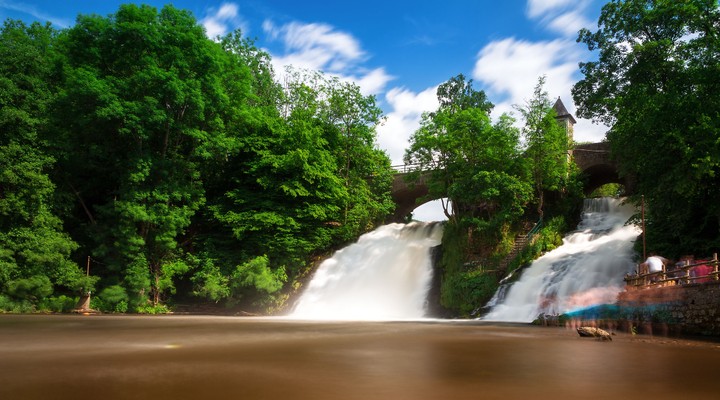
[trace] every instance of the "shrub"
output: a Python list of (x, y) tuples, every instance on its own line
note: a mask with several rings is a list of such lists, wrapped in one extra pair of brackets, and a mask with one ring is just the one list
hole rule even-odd
[(7, 293), (12, 297), (18, 300), (27, 300), (32, 302), (36, 302), (47, 297), (53, 293), (53, 286), (49, 278), (43, 275), (38, 275), (28, 278), (18, 279), (7, 283)]
[(65, 295), (61, 295), (56, 297), (55, 296), (47, 298), (41, 301), (38, 306), (38, 309), (42, 311), (64, 313), (71, 312), (75, 307), (79, 299), (75, 297), (69, 297)]
[(128, 304), (129, 297), (125, 288), (119, 285), (112, 285), (102, 290), (93, 304), (96, 309), (105, 312), (127, 312)]

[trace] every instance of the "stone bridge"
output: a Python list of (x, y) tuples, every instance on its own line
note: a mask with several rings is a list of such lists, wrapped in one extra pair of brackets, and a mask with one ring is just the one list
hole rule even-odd
[[(608, 183), (618, 183), (624, 185), (626, 192), (632, 192), (634, 186), (632, 180), (620, 177), (618, 173), (617, 163), (611, 159), (609, 143), (605, 142), (576, 145), (570, 152), (574, 161), (587, 178), (584, 189), (585, 194), (588, 195), (601, 186)], [(419, 180), (414, 183), (409, 183), (406, 179), (409, 173), (414, 171), (413, 166), (397, 166), (392, 188), (392, 196), (397, 206), (393, 219), (400, 222), (417, 207), (430, 200), (425, 198), (428, 194), (427, 179), (430, 175), (426, 173), (421, 174)], [(418, 199), (424, 199), (424, 203), (418, 203)]]
[(602, 142), (577, 145), (571, 150), (572, 157), (574, 161), (587, 178), (584, 189), (586, 195), (605, 184), (612, 183), (617, 183), (622, 184), (625, 188), (626, 193), (634, 191), (634, 180), (627, 177), (620, 177), (618, 170), (618, 164), (610, 156), (610, 146), (608, 142)]

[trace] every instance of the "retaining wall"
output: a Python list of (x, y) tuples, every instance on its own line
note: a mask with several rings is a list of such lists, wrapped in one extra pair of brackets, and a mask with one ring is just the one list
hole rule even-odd
[(656, 287), (624, 291), (619, 294), (617, 303), (627, 322), (641, 329), (650, 325), (662, 325), (671, 331), (683, 334), (713, 336), (720, 337), (720, 281), (663, 287)]

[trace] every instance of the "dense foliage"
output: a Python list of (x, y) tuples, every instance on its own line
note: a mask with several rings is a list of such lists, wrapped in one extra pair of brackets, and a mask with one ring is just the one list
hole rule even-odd
[[(307, 270), (313, 258), (381, 223), (394, 207), (389, 195), (392, 171), (388, 157), (377, 148), (375, 127), (383, 118), (373, 96), (361, 95), (358, 86), (321, 75), (288, 71), (284, 86), (279, 85), (268, 56), (237, 32), (212, 41), (190, 13), (167, 5), (161, 11), (149, 6), (123, 5), (115, 14), (80, 16), (73, 27), (60, 31), (40, 25), (7, 20), (0, 32), (0, 305), (5, 309), (43, 307), (44, 298), (66, 299), (91, 290), (96, 293), (94, 305), (106, 310), (158, 312), (169, 302), (203, 299), (267, 311), (281, 305), (291, 284)], [(90, 278), (85, 275), (86, 256), (92, 258)]]
[(531, 173), (531, 180), (534, 191), (537, 213), (541, 219), (544, 213), (545, 191), (564, 191), (570, 183), (571, 178), (568, 151), (571, 144), (569, 136), (565, 129), (556, 119), (557, 115), (548, 94), (544, 89), (545, 77), (541, 76), (534, 90), (533, 97), (522, 107), (517, 107), (525, 122), (522, 132), (524, 138), (525, 154)]
[[(428, 198), (448, 198), (453, 207), (444, 208), (448, 218), (443, 239), (441, 303), (453, 313), (468, 316), (488, 301), (497, 288), (499, 280), (508, 269), (512, 260), (508, 259), (516, 234), (525, 233), (543, 213), (545, 194), (551, 192), (559, 205), (562, 199), (578, 194), (578, 177), (568, 160), (568, 134), (558, 122), (547, 93), (543, 90), (544, 78), (540, 78), (532, 99), (523, 107), (518, 106), (525, 123), (522, 131), (514, 125), (515, 121), (510, 115), (502, 115), (494, 124), (489, 116), (493, 107), (482, 90), (478, 90), (461, 74), (438, 86), (437, 94), (440, 106), (436, 111), (423, 115), (420, 128), (414, 133), (405, 156), (405, 162), (421, 164), (423, 171), (430, 171), (427, 181), (429, 188)], [(530, 212), (532, 204), (536, 205), (537, 213)]]
[(472, 80), (466, 81), (462, 73), (440, 85), (437, 92), (440, 105), (437, 111), (423, 114), (420, 127), (412, 136), (405, 157), (406, 163), (419, 163), (424, 171), (431, 171), (431, 176), (428, 180), (430, 198), (448, 197), (452, 205), (452, 213), (447, 206), (445, 212), (451, 222), (459, 223), (463, 220), (496, 227), (522, 214), (531, 194), (524, 160), (521, 156), (519, 141), (519, 130), (513, 126), (514, 120), (509, 115), (503, 115), (494, 125), (489, 115), (493, 105), (488, 101), (484, 92), (473, 88)]
[(651, 250), (672, 257), (690, 253), (710, 254), (720, 246), (720, 140), (720, 10), (717, 0), (613, 0), (603, 7), (597, 32), (582, 30), (578, 40), (599, 53), (597, 60), (580, 64), (584, 77), (572, 90), (579, 116), (604, 122), (611, 126), (608, 137), (613, 153), (619, 160), (625, 174), (634, 177), (637, 183), (635, 200), (644, 195), (646, 207), (647, 246)]

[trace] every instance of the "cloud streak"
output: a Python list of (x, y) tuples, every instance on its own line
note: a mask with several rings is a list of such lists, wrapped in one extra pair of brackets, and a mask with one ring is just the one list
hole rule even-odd
[(297, 68), (321, 71), (337, 77), (342, 80), (357, 83), (360, 87), (363, 94), (378, 94), (383, 92), (388, 82), (394, 79), (383, 67), (373, 68), (368, 68), (363, 65), (370, 58), (355, 37), (345, 32), (339, 31), (329, 24), (292, 22), (282, 25), (277, 25), (269, 19), (263, 23), (263, 30), (268, 35), (268, 39), (279, 41), (284, 45), (285, 50), (282, 55), (273, 54), (273, 63), (276, 71), (283, 71), (286, 66), (291, 65)]
[(205, 27), (206, 33), (209, 38), (215, 38), (219, 36), (223, 36), (239, 27), (246, 37), (249, 30), (247, 26), (240, 17), (239, 8), (237, 4), (233, 3), (224, 3), (217, 9), (211, 9), (208, 15), (199, 22)]
[(473, 78), (484, 83), (488, 89), (490, 97), (499, 100), (498, 108), (501, 113), (511, 111), (513, 104), (524, 104), (525, 99), (531, 95), (539, 77), (543, 75), (547, 76), (546, 88), (551, 93), (569, 95), (577, 68), (577, 61), (580, 57), (580, 53), (572, 42), (562, 39), (540, 42), (532, 42), (510, 38), (491, 42), (478, 53), (473, 72)]
[(0, 8), (2, 8), (30, 15), (31, 16), (38, 20), (47, 21), (60, 28), (67, 28), (72, 25), (72, 21), (66, 19), (53, 16), (40, 11), (34, 6), (23, 3), (10, 1), (0, 0)]
[[(579, 75), (578, 62), (586, 54), (570, 39), (557, 39), (550, 41), (533, 42), (511, 38), (507, 38), (489, 43), (478, 53), (472, 76), (477, 81), (484, 83), (488, 96), (496, 102), (495, 117), (503, 113), (512, 113), (514, 105), (523, 106), (530, 98), (540, 76), (546, 75), (545, 87), (551, 98), (560, 97), (570, 112), (575, 115), (575, 106), (571, 97), (571, 90)], [(608, 127), (592, 124), (588, 121), (578, 120), (575, 131), (575, 141), (601, 141)]]
[(386, 93), (385, 99), (391, 110), (387, 115), (386, 123), (377, 128), (379, 146), (386, 151), (394, 166), (402, 164), (405, 151), (409, 146), (409, 140), (412, 134), (419, 126), (421, 118), (423, 112), (436, 110), (439, 105), (436, 95), (437, 87), (436, 85), (418, 93), (402, 88), (393, 88)]
[(526, 15), (531, 19), (539, 20), (541, 24), (553, 31), (567, 37), (571, 37), (575, 38), (581, 28), (587, 28), (591, 27), (592, 23), (586, 16), (587, 9), (591, 4), (593, 0), (528, 0), (526, 11)]

